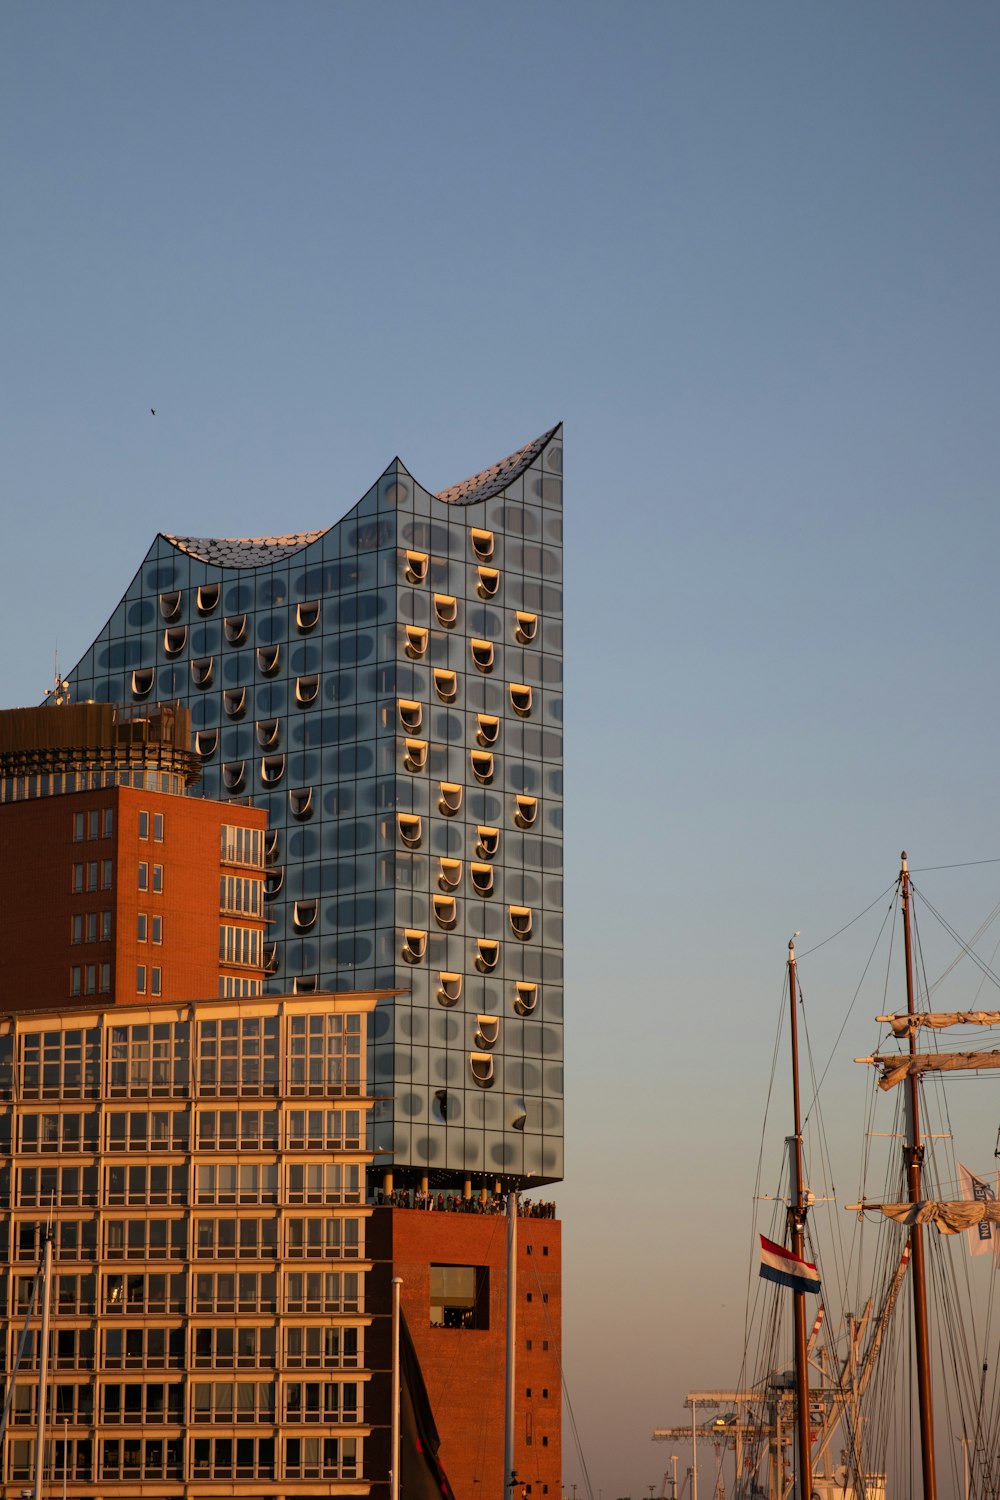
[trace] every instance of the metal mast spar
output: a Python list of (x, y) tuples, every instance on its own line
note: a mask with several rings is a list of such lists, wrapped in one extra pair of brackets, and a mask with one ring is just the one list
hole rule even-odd
[[(915, 1344), (924, 1500), (936, 1500), (936, 1483), (930, 1365), (923, 1227), (919, 1222), (913, 1222), (910, 1232), (912, 1267)], [(919, 1204), (922, 1196), (921, 1180), (924, 1151), (920, 1131), (919, 1098), (919, 1080), (916, 1071), (911, 1071), (906, 1079), (907, 1137), (904, 1152), (908, 1198), (911, 1204)], [(911, 922), (911, 891), (906, 852), (901, 855), (900, 887), (903, 923), (907, 1013), (912, 1018), (916, 1013)], [(910, 1024), (908, 1040), (909, 1056), (916, 1057), (916, 1026)]]
[[(793, 937), (788, 943), (788, 964), (794, 1128), (792, 1158), (793, 1175), (791, 1201), (788, 1210), (788, 1225), (793, 1255), (804, 1260), (804, 1230), (807, 1208), (803, 1179), (801, 1112), (798, 1065), (797, 998), (797, 976)], [(803, 1500), (808, 1500), (812, 1493), (812, 1472), (810, 1438), (808, 1382), (808, 1345), (806, 1324), (805, 1291), (795, 1290), (793, 1294), (797, 1440), (799, 1493)]]

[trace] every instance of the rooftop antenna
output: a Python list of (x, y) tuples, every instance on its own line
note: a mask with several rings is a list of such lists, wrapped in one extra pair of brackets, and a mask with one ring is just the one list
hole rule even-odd
[(61, 678), (59, 670), (58, 647), (56, 647), (54, 655), (54, 684), (45, 696), (51, 697), (54, 704), (60, 706), (70, 703), (70, 685), (68, 680)]

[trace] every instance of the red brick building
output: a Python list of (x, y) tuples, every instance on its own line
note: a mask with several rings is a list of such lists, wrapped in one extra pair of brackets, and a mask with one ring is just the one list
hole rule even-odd
[[(376, 1269), (371, 1280), (378, 1305), (388, 1301), (391, 1276), (402, 1278), (401, 1303), (419, 1359), (441, 1439), (440, 1458), (458, 1500), (479, 1500), (503, 1494), (507, 1223), (505, 1215), (384, 1208), (376, 1210), (369, 1227), (369, 1253)], [(561, 1224), (556, 1219), (522, 1216), (517, 1221), (516, 1343), (515, 1362), (515, 1496), (561, 1496)], [(388, 1345), (379, 1351), (376, 1368), (389, 1368)], [(387, 1337), (385, 1324), (372, 1335)]]
[(265, 965), (264, 810), (184, 796), (199, 774), (198, 758), (189, 751), (189, 711), (153, 708), (136, 715), (105, 705), (80, 705), (0, 712), (0, 950), (4, 955), (0, 1002), (5, 1009), (59, 1007), (90, 997), (120, 1004), (261, 993)]

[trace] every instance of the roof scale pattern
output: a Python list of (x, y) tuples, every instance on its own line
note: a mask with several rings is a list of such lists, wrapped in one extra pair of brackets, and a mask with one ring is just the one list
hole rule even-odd
[(249, 568), (268, 564), (295, 554), (322, 535), (323, 530), (281, 536), (257, 538), (205, 538), (181, 537), (165, 533), (165, 539), (182, 551), (197, 560), (225, 567)]
[(399, 992), (378, 1005), (370, 1032), (373, 1145), (399, 1182), (512, 1179), (535, 1187), (562, 1177), (563, 1102), (562, 431), (558, 427), (460, 485), (432, 495), (396, 459), (343, 519), (323, 530), (249, 540), (158, 536), (109, 621), (69, 677), (74, 702), (182, 702), (190, 707), (203, 776), (196, 794), (268, 807), (269, 825), (264, 891), (268, 919), (267, 988), (277, 993), (371, 988)]

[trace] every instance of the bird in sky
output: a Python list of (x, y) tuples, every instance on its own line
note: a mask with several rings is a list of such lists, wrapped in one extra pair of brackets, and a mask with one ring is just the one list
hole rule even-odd
[(155, 409), (151, 408), (151, 414), (155, 417), (156, 413)]

